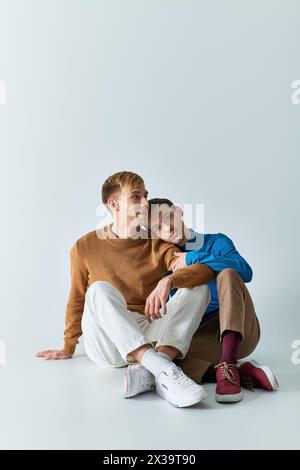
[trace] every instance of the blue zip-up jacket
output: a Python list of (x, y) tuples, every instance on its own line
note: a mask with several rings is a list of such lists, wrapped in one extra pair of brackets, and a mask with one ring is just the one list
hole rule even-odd
[[(239, 254), (230, 238), (224, 234), (220, 233), (214, 234), (199, 234), (193, 231), (194, 236), (186, 245), (179, 247), (183, 252), (187, 252), (186, 257), (186, 264), (190, 265), (199, 263), (204, 264), (211, 268), (215, 273), (219, 273), (224, 269), (229, 268), (234, 269), (241, 277), (244, 282), (247, 283), (251, 281), (253, 276), (252, 269), (244, 258)], [(211, 300), (207, 308), (202, 320), (206, 320), (218, 312), (219, 308), (219, 304), (216, 284), (216, 280), (211, 280), (208, 285), (210, 289), (211, 296)], [(199, 240), (201, 240), (201, 247), (193, 250), (193, 244), (199, 245)]]

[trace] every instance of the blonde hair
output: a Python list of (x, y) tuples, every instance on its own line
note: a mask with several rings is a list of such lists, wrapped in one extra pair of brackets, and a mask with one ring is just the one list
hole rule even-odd
[(105, 181), (102, 187), (102, 201), (105, 205), (107, 203), (108, 199), (114, 192), (119, 190), (126, 186), (132, 188), (138, 185), (144, 184), (142, 177), (135, 173), (127, 171), (121, 171), (123, 172), (118, 172), (108, 177)]

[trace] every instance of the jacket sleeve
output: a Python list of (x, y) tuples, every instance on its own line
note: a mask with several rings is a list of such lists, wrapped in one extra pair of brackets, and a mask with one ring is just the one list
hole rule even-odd
[(81, 321), (83, 313), (85, 298), (85, 294), (87, 289), (88, 279), (88, 272), (78, 253), (78, 247), (76, 243), (72, 248), (70, 253), (71, 269), (71, 287), (67, 304), (66, 311), (64, 337), (64, 351), (69, 354), (73, 354), (78, 343), (78, 338), (82, 335), (81, 325)]
[[(200, 285), (206, 284), (212, 280), (215, 279), (216, 275), (212, 269), (204, 264), (197, 263), (190, 266), (180, 269), (173, 273), (169, 275), (173, 283), (172, 288), (182, 288), (186, 287), (188, 288)], [(172, 271), (172, 264), (177, 258), (175, 254), (177, 252), (181, 252), (178, 248), (173, 245), (165, 243), (162, 247), (166, 268), (168, 271)]]
[(223, 234), (219, 234), (211, 253), (204, 252), (200, 250), (189, 251), (186, 255), (186, 264), (189, 266), (198, 263), (202, 263), (211, 268), (214, 272), (218, 273), (225, 269), (230, 268), (236, 271), (241, 277), (245, 283), (252, 281), (253, 273), (251, 267), (243, 257), (239, 254), (230, 238)]

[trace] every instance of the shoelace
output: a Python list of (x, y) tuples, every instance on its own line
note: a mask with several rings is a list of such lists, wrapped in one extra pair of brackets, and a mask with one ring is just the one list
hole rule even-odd
[[(145, 389), (152, 388), (152, 382), (150, 378), (148, 376), (146, 381), (144, 377), (143, 380), (140, 380), (140, 386)], [(141, 365), (138, 363), (133, 363), (128, 366), (133, 370), (137, 370), (141, 369)]]
[(154, 388), (153, 380), (151, 380), (151, 375), (150, 377), (148, 376), (147, 375), (147, 379), (143, 381), (144, 388), (148, 389), (149, 388)]
[[(141, 383), (142, 387), (146, 389), (151, 388), (153, 388), (153, 382), (149, 376), (147, 376), (147, 380), (142, 380)], [(140, 364), (133, 364), (130, 366), (134, 369), (139, 369), (141, 368)]]
[(185, 388), (189, 385), (190, 385), (190, 379), (185, 375), (180, 367), (177, 367), (177, 369), (173, 368), (172, 367), (170, 376), (172, 376), (178, 384)]
[(154, 386), (153, 383), (149, 381), (144, 381), (146, 382), (142, 382), (142, 387), (146, 389), (151, 388), (155, 387)]
[(233, 367), (237, 367), (233, 364), (231, 364), (224, 362), (220, 363), (215, 366), (215, 369), (219, 369), (220, 367), (222, 374), (222, 378), (225, 379), (226, 379), (233, 384), (238, 386), (239, 384), (234, 381), (235, 377), (234, 373), (231, 368)]

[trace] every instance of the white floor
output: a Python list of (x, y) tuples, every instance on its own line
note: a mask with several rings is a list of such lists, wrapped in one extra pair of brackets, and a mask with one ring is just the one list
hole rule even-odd
[(123, 399), (122, 394), (123, 371), (97, 367), (84, 355), (65, 361), (45, 362), (26, 353), (21, 360), (0, 367), (1, 382), (0, 395), (0, 448), (5, 449), (189, 449), (294, 449), (300, 447), (299, 427), (300, 421), (299, 366), (281, 364), (277, 358), (272, 358), (281, 386), (280, 392), (270, 393), (262, 391), (250, 392), (245, 390), (244, 399), (239, 404), (221, 405), (214, 402), (214, 384), (206, 385), (210, 397), (198, 406), (187, 409), (176, 409), (151, 392), (132, 399)]

